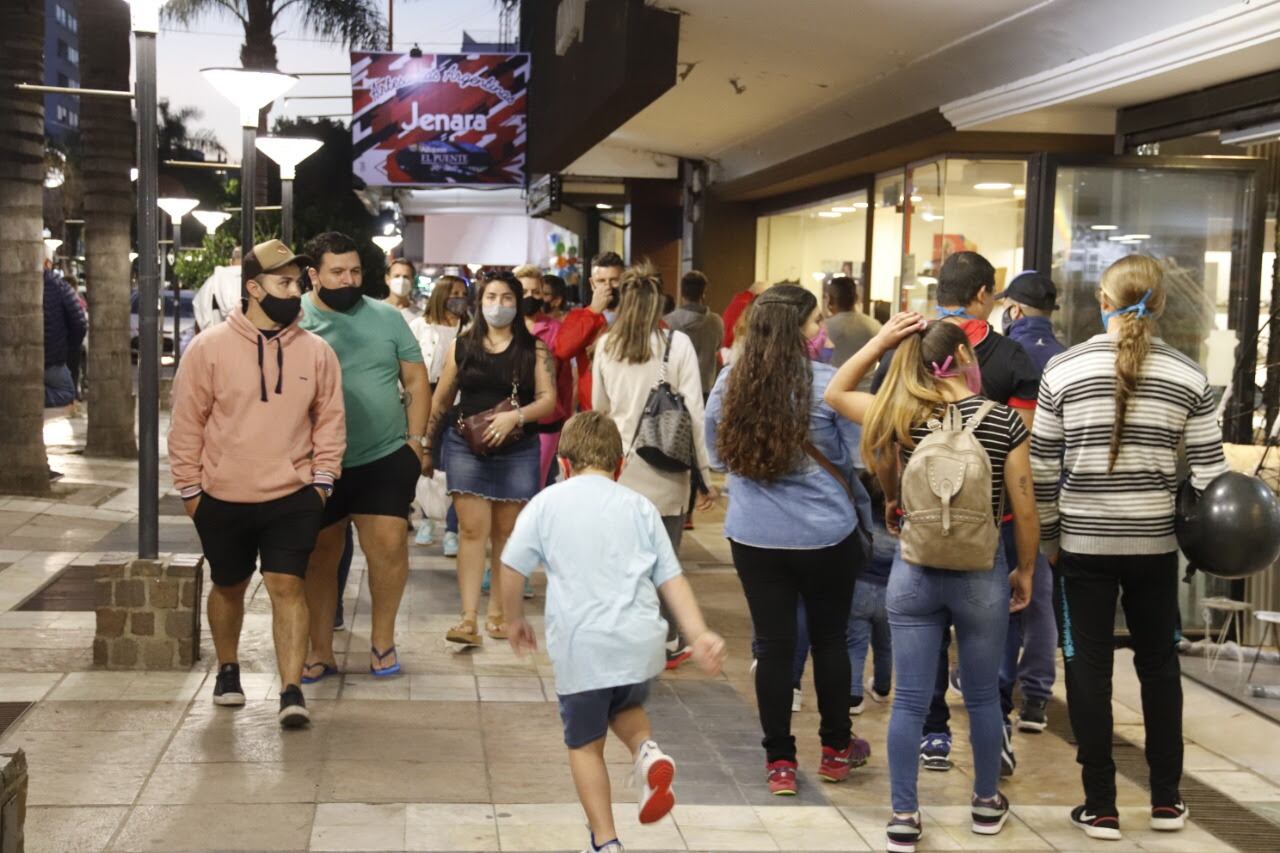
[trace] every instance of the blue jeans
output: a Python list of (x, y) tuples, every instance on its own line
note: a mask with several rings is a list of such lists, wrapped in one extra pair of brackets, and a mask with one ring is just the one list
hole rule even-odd
[(58, 408), (70, 405), (76, 398), (76, 390), (69, 368), (65, 363), (44, 367), (44, 408)]
[[(1056, 674), (1056, 653), (1058, 634), (1053, 604), (1053, 584), (1052, 569), (1043, 555), (1038, 555), (1031, 602), (1022, 612), (1011, 614), (1000, 674), (1000, 687), (1002, 711), (1007, 719), (1013, 708), (1012, 694), (1015, 680), (1020, 684), (1024, 699), (1046, 700), (1051, 697)], [(1016, 566), (1017, 558), (1013, 524), (1005, 524), (1002, 531), (1002, 543), (1008, 565)]]
[(893, 669), (891, 636), (886, 607), (886, 586), (859, 580), (855, 587), (847, 631), (847, 640), (851, 671), (850, 697), (862, 697), (864, 693), (863, 683), (866, 657), (869, 645), (873, 650), (873, 688), (880, 695), (888, 695), (891, 689)]
[(893, 637), (893, 649), (897, 683), (888, 735), (892, 804), (894, 812), (916, 812), (920, 735), (933, 693), (939, 665), (938, 650), (948, 623), (955, 625), (974, 759), (975, 777), (974, 792), (983, 798), (996, 795), (1003, 733), (998, 686), (999, 666), (1008, 625), (1009, 584), (1003, 549), (997, 548), (992, 569), (984, 572), (960, 572), (926, 568), (903, 562), (900, 553), (896, 556), (886, 593), (886, 604)]

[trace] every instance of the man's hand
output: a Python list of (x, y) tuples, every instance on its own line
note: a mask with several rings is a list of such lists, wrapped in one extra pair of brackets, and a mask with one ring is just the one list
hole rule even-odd
[(692, 657), (696, 664), (709, 676), (715, 676), (719, 674), (727, 653), (725, 641), (717, 634), (708, 630), (699, 635), (692, 645)]
[(431, 450), (424, 448), (421, 459), (422, 465), (422, 476), (429, 478), (433, 477), (435, 468), (433, 453)]
[(507, 623), (509, 643), (517, 656), (537, 652), (537, 643), (536, 636), (531, 626), (526, 619), (521, 618)]
[(698, 511), (703, 512), (709, 511), (713, 509), (720, 496), (719, 491), (713, 486), (709, 486), (704, 490), (698, 491), (695, 506)]
[(425, 473), (427, 465), (425, 450), (419, 442), (415, 440), (410, 440), (406, 444), (414, 453), (418, 460), (420, 469)]
[(1009, 609), (1010, 613), (1018, 612), (1026, 608), (1031, 601), (1034, 572), (1034, 567), (1029, 570), (1018, 569), (1008, 575), (1011, 589), (1011, 597)]
[(194, 514), (203, 497), (202, 493), (197, 495), (189, 499), (183, 501), (185, 511), (188, 516), (193, 519), (194, 518)]
[(591, 301), (588, 307), (589, 310), (599, 315), (603, 315), (608, 306), (614, 292), (613, 288), (605, 284), (604, 286), (594, 287)]

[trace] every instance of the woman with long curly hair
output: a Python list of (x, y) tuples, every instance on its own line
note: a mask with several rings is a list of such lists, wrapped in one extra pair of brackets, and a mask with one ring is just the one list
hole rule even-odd
[(707, 445), (713, 468), (727, 470), (730, 499), (724, 527), (757, 634), (756, 689), (770, 791), (778, 796), (796, 794), (796, 744), (791, 732), (793, 657), (797, 639), (796, 604), (802, 598), (807, 617), (820, 715), (821, 760), (817, 775), (830, 782), (842, 781), (871, 755), (868, 742), (853, 736), (848, 711), (850, 676), (846, 631), (855, 579), (863, 560), (853, 493), (867, 499), (853, 472), (856, 441), (853, 425), (823, 401), (824, 390), (836, 371), (828, 365), (809, 361), (807, 343), (818, 335), (818, 300), (801, 286), (777, 285), (756, 298), (741, 356), (720, 375), (710, 397), (706, 415)]

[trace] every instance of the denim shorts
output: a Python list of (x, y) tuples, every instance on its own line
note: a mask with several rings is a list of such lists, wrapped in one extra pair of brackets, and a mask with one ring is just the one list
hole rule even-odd
[(488, 500), (522, 502), (532, 499), (539, 492), (540, 442), (537, 435), (527, 436), (509, 448), (486, 456), (476, 456), (454, 427), (444, 429), (442, 467), (447, 472), (449, 493), (474, 495)]
[(611, 721), (625, 710), (643, 705), (650, 693), (650, 681), (640, 683), (557, 696), (564, 729), (564, 738), (566, 746), (571, 749), (579, 749), (606, 736)]

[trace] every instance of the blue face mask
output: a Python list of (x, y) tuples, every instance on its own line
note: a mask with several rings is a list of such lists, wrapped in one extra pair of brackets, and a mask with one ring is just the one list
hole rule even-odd
[(1108, 329), (1110, 319), (1116, 316), (1132, 313), (1137, 315), (1139, 319), (1143, 319), (1151, 313), (1146, 306), (1147, 301), (1151, 295), (1151, 290), (1147, 290), (1138, 302), (1125, 308), (1115, 310), (1108, 312), (1104, 309), (1100, 307), (1101, 320), (1104, 330)]

